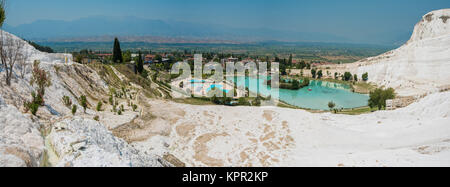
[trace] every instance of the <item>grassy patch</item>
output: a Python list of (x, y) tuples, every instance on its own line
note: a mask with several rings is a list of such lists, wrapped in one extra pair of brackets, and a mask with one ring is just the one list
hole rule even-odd
[(110, 65), (102, 64), (89, 64), (88, 66), (97, 71), (101, 78), (109, 84), (107, 85), (112, 85), (113, 87), (120, 88), (126, 86), (126, 83), (122, 82), (122, 80), (116, 75), (114, 71), (111, 67)]
[(211, 102), (209, 98), (200, 98), (192, 97), (190, 98), (182, 98), (172, 99), (174, 102), (186, 104), (195, 105), (215, 105), (215, 104)]
[(123, 75), (128, 78), (129, 81), (141, 86), (145, 91), (144, 94), (148, 97), (161, 97), (161, 93), (160, 93), (155, 89), (151, 87), (151, 80), (148, 78), (143, 77), (139, 74), (136, 74), (132, 66), (125, 64), (116, 64), (115, 63), (114, 68), (118, 71)]
[(353, 90), (353, 91), (357, 93), (368, 94), (372, 91), (376, 89), (377, 87), (371, 84), (364, 82), (359, 82), (357, 83), (353, 85), (352, 84)]
[(377, 109), (372, 109), (369, 107), (362, 107), (358, 108), (350, 109), (345, 109), (341, 111), (338, 111), (337, 114), (354, 115), (358, 115), (362, 114), (371, 113), (377, 111)]

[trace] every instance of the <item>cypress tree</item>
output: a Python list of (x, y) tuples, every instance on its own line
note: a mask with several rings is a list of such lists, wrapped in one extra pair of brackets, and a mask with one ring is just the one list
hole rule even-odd
[(120, 46), (120, 44), (118, 38), (115, 38), (113, 52), (113, 62), (116, 63), (122, 63), (123, 61), (122, 52)]
[(138, 58), (136, 63), (137, 69), (138, 72), (141, 73), (142, 73), (144, 68), (143, 67), (143, 63), (141, 51), (139, 51), (139, 53)]
[(6, 18), (5, 6), (5, 2), (4, 0), (0, 0), (0, 27), (2, 27), (4, 22)]

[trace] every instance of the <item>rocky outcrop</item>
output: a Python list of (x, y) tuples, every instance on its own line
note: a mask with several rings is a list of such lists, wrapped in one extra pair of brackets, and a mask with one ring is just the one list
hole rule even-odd
[(72, 167), (147, 167), (157, 167), (172, 166), (159, 156), (144, 153), (138, 151), (129, 145), (123, 140), (116, 137), (101, 124), (95, 121), (76, 117), (72, 119), (67, 119), (58, 123), (55, 123), (50, 134), (47, 138), (53, 150), (59, 158), (49, 160), (57, 160), (57, 163), (51, 163), (55, 166)]
[(450, 9), (444, 9), (431, 12), (425, 15), (421, 21), (415, 27), (414, 32), (410, 40), (404, 45), (397, 49), (375, 57), (368, 58), (352, 64), (338, 65), (335, 68), (342, 73), (349, 71), (353, 74), (357, 74), (360, 78), (365, 72), (369, 73), (369, 81), (380, 86), (391, 87), (395, 89), (402, 96), (412, 96), (423, 95), (440, 91), (450, 87), (450, 72), (448, 71), (450, 68), (450, 23), (447, 19), (450, 15)]
[(29, 117), (25, 116), (14, 107), (5, 104), (0, 94), (0, 167), (36, 167), (42, 165), (41, 161), (44, 155), (44, 141), (39, 130), (39, 125), (31, 121)]
[(422, 20), (418, 23), (416, 25), (414, 29), (414, 31), (410, 40), (408, 43), (416, 42), (422, 40), (430, 38), (434, 38), (447, 35), (450, 34), (450, 21), (447, 20), (450, 18), (450, 9), (441, 9), (443, 10), (439, 10), (431, 12), (423, 16)]

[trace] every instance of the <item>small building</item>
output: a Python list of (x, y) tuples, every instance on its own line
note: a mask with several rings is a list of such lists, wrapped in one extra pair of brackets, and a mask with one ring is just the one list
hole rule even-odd
[(149, 54), (145, 56), (144, 62), (147, 63), (152, 63), (155, 59), (155, 55), (154, 55)]
[(109, 53), (105, 53), (103, 54), (96, 54), (100, 59), (104, 59), (112, 56), (113, 55)]

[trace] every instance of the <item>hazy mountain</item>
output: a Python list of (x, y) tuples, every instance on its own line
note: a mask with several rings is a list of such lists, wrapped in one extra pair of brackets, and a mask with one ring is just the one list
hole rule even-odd
[(301, 41), (332, 42), (345, 42), (349, 39), (324, 33), (311, 33), (287, 31), (258, 28), (253, 29), (237, 28), (232, 28), (220, 25), (204, 24), (198, 24), (183, 22), (142, 19), (134, 17), (114, 18), (99, 16), (95, 16), (71, 21), (49, 20), (40, 20), (29, 24), (25, 24), (14, 27), (5, 25), (5, 30), (28, 39), (39, 40), (43, 40), (67, 38), (101, 36), (140, 36), (169, 37), (220, 40), (247, 41), (277, 40), (280, 41)]
[[(14, 27), (5, 25), (5, 30), (27, 39), (46, 41), (66, 41), (71, 38), (71, 41), (86, 40), (86, 36), (92, 38), (103, 36), (133, 36), (134, 38), (155, 37), (163, 37), (178, 38), (174, 41), (186, 39), (192, 40), (199, 39), (204, 40), (227, 41), (245, 42), (254, 41), (265, 41), (270, 40), (294, 42), (330, 42), (363, 43), (390, 44), (398, 43), (398, 37), (392, 34), (374, 38), (386, 38), (380, 42), (371, 37), (365, 38), (347, 38), (325, 33), (313, 32), (301, 32), (277, 30), (262, 28), (232, 28), (227, 26), (210, 24), (202, 24), (172, 21), (152, 20), (133, 17), (115, 18), (100, 16), (95, 16), (71, 21), (49, 20), (40, 20), (29, 24), (25, 24)], [(148, 42), (153, 40), (147, 38), (141, 41)]]

